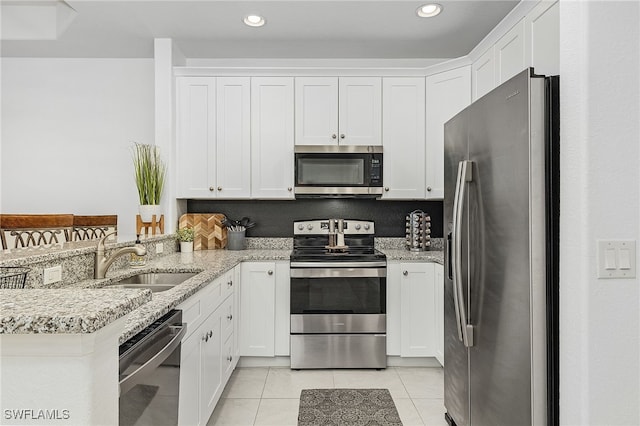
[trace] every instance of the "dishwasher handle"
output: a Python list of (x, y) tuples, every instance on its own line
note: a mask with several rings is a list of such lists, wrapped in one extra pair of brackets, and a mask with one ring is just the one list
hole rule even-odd
[(169, 326), (168, 328), (174, 336), (167, 344), (146, 362), (130, 374), (119, 381), (119, 391), (121, 395), (127, 392), (142, 381), (146, 376), (148, 372), (152, 371), (162, 364), (174, 351), (181, 343), (181, 341), (187, 331), (186, 324), (183, 324), (179, 326)]

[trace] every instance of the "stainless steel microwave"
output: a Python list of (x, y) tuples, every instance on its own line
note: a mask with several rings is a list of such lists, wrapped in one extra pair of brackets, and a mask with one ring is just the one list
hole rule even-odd
[(295, 166), (295, 198), (310, 197), (322, 198), (339, 197), (355, 197), (378, 198), (383, 194), (383, 155), (382, 146), (355, 146), (323, 145), (315, 146), (297, 145), (294, 150)]

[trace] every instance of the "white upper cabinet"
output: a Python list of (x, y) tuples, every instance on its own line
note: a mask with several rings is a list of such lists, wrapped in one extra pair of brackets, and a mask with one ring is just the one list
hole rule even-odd
[(381, 77), (345, 77), (339, 79), (339, 145), (381, 145), (381, 120), (382, 110)]
[(494, 60), (494, 48), (489, 49), (472, 64), (473, 101), (476, 100), (496, 87), (495, 81)]
[(538, 3), (526, 16), (518, 22), (481, 56), (472, 63), (473, 100), (476, 100), (497, 86), (529, 67), (533, 67), (536, 74), (547, 75), (557, 75), (559, 71), (559, 2), (543, 0)]
[(176, 197), (181, 198), (248, 198), (250, 194), (250, 82), (248, 77), (177, 77), (177, 95), (178, 105), (176, 113), (177, 129), (176, 152)]
[(297, 77), (295, 81), (295, 143), (299, 145), (381, 145), (381, 77)]
[(522, 19), (494, 45), (494, 52), (496, 76), (496, 86), (503, 83), (524, 70), (528, 65), (526, 60), (525, 47), (525, 23)]
[(331, 77), (306, 77), (295, 79), (295, 143), (299, 145), (320, 145), (337, 144), (338, 126), (338, 79)]
[(253, 77), (251, 83), (251, 198), (293, 199), (294, 133), (294, 77)]
[(469, 65), (426, 77), (426, 186), (426, 199), (442, 199), (444, 195), (444, 124), (471, 103), (471, 71)]
[(526, 33), (528, 36), (528, 61), (534, 69), (537, 74), (552, 75), (559, 75), (559, 2), (541, 1), (527, 16), (526, 21)]
[(425, 180), (425, 78), (400, 77), (392, 78), (383, 78), (383, 104), (382, 111), (384, 158), (384, 178), (385, 190), (382, 199), (420, 199), (425, 198), (425, 188), (423, 184)]
[(251, 156), (250, 107), (250, 79), (246, 77), (217, 77), (217, 97), (216, 130), (217, 140), (216, 144), (217, 196), (225, 198), (250, 198), (250, 160)]
[(176, 176), (177, 180), (176, 197), (181, 198), (206, 198), (215, 196), (216, 164), (214, 160), (216, 156), (215, 122), (216, 116), (216, 79), (211, 77), (178, 77), (177, 82), (177, 109), (176, 114), (177, 130), (176, 153)]

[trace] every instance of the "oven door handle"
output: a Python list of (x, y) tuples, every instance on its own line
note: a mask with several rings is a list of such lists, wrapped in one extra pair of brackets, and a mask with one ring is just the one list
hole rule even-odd
[(289, 266), (293, 269), (297, 268), (312, 269), (330, 268), (333, 269), (356, 268), (362, 269), (369, 268), (386, 268), (386, 261), (374, 261), (352, 262), (314, 262), (296, 261), (292, 261)]
[(386, 267), (380, 268), (358, 268), (360, 267), (350, 268), (343, 267), (339, 268), (290, 268), (290, 278), (340, 278), (344, 277), (351, 278), (372, 278), (386, 277)]
[(181, 343), (181, 341), (187, 331), (186, 324), (179, 326), (168, 326), (170, 333), (174, 335), (168, 343), (145, 363), (119, 381), (119, 391), (121, 395), (127, 392), (142, 381), (150, 371), (154, 370), (164, 362)]

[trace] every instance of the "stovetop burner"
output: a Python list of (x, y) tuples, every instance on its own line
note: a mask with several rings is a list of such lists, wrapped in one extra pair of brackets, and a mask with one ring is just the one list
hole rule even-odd
[(374, 261), (386, 259), (386, 256), (381, 252), (373, 248), (359, 247), (350, 247), (345, 251), (331, 251), (322, 247), (307, 247), (303, 248), (294, 248), (291, 255), (291, 260), (300, 261), (355, 261)]
[(345, 221), (344, 238), (344, 246), (328, 246), (330, 241), (328, 220), (315, 220), (313, 221), (299, 221), (294, 223), (294, 248), (290, 258), (292, 262), (378, 262), (386, 260), (386, 256), (374, 248), (374, 222), (351, 220)]

